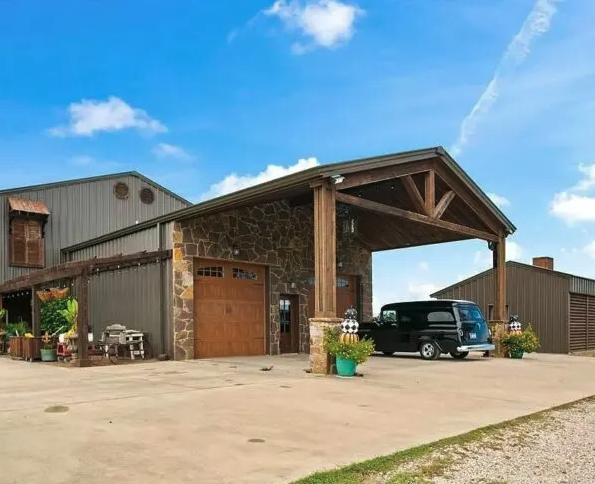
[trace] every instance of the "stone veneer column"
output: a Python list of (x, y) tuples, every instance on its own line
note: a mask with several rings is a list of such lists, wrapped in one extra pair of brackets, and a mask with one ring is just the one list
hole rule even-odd
[(173, 256), (174, 304), (174, 360), (194, 359), (194, 314), (193, 259), (196, 254), (188, 240), (184, 240), (184, 231), (180, 223), (176, 222), (174, 226), (173, 238), (174, 242)]
[(323, 345), (324, 333), (325, 328), (331, 328), (340, 324), (341, 319), (335, 318), (310, 318), (310, 365), (312, 373), (325, 374), (330, 374), (334, 372), (334, 366), (332, 362), (332, 359), (328, 353), (324, 351)]

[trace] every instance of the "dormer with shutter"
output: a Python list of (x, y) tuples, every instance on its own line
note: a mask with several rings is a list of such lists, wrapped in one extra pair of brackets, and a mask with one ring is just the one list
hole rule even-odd
[(13, 197), (8, 197), (9, 226), (8, 230), (9, 246), (9, 262), (12, 267), (45, 268), (45, 239), (44, 228), (50, 213), (43, 201), (22, 199)]

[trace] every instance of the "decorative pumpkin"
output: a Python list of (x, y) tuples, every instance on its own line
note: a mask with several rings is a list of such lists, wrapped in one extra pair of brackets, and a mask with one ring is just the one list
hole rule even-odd
[(340, 341), (343, 343), (355, 343), (359, 341), (359, 337), (357, 334), (353, 333), (342, 333), (340, 336)]

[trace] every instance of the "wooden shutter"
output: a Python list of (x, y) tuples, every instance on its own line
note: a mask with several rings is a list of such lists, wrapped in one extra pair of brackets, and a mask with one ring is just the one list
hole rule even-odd
[(10, 263), (14, 266), (20, 266), (40, 268), (45, 267), (45, 251), (43, 234), (41, 221), (32, 219), (21, 218), (15, 217), (11, 223), (11, 233), (9, 238), (10, 256)]

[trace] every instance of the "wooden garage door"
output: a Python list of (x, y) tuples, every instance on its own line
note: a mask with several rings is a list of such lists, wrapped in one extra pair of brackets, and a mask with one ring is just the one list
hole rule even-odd
[(197, 260), (194, 265), (194, 327), (195, 331), (194, 348), (194, 358), (264, 355), (265, 351), (265, 317), (264, 268), (240, 263)]
[[(337, 292), (336, 296), (337, 300), (337, 317), (343, 318), (346, 310), (351, 306), (357, 308), (356, 276), (351, 276), (339, 275), (337, 278)], [(314, 317), (315, 307), (315, 300), (314, 293), (315, 289), (314, 284), (314, 279), (312, 276), (309, 281), (308, 306), (308, 313), (309, 317)], [(358, 313), (358, 319), (360, 319), (360, 315)]]
[(595, 297), (581, 294), (570, 294), (569, 349), (570, 352), (575, 352), (591, 350), (595, 350)]

